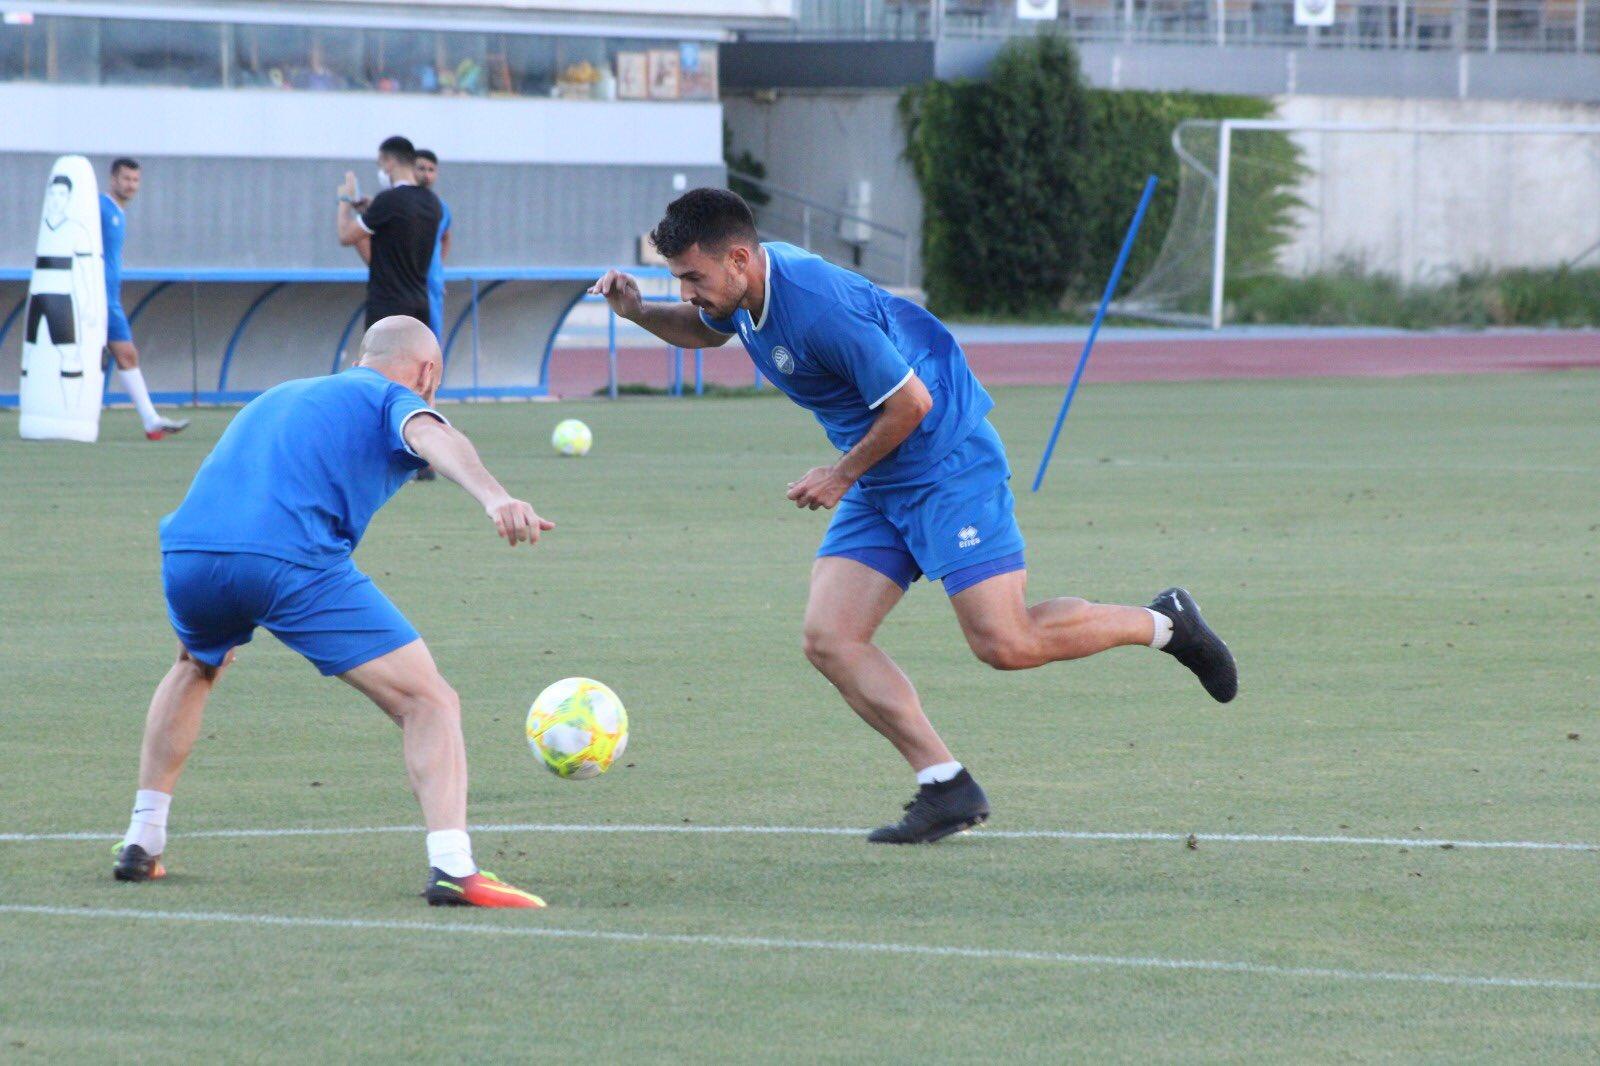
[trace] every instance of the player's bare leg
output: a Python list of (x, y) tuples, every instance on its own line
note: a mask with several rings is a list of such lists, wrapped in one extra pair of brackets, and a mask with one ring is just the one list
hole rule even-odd
[(999, 670), (1020, 670), (1089, 656), (1115, 647), (1145, 645), (1168, 651), (1195, 672), (1209, 693), (1221, 703), (1232, 699), (1237, 689), (1237, 676), (1232, 654), (1201, 617), (1193, 599), (1182, 589), (1166, 589), (1148, 608), (1096, 603), (1075, 597), (1054, 598), (1028, 606), (1025, 599), (1027, 572), (1020, 570), (991, 577), (951, 597), (951, 602), (969, 644), (977, 658)]
[(171, 419), (161, 416), (156, 410), (152, 402), (139, 365), (139, 352), (131, 341), (108, 341), (107, 346), (118, 369), (118, 377), (136, 407), (148, 439), (159, 440), (168, 435), (180, 432), (190, 424), (188, 419)]
[(1155, 621), (1147, 608), (1095, 603), (1076, 597), (1051, 598), (1028, 607), (1025, 600), (1027, 571), (1020, 570), (991, 577), (951, 597), (951, 603), (972, 651), (982, 662), (1001, 670), (1031, 669), (1052, 662), (1083, 658), (1115, 647), (1150, 644), (1154, 636)]
[(420, 804), (428, 831), (466, 829), (467, 764), (460, 720), (460, 698), (440, 674), (425, 643), (419, 639), (339, 676), (372, 700), (402, 729), (402, 750), (412, 789)]
[(425, 643), (419, 639), (341, 674), (340, 678), (367, 696), (402, 729), (402, 748), (411, 786), (423, 811), (431, 869), (425, 896), (430, 904), (536, 908), (546, 904), (538, 897), (513, 887), (475, 866), (466, 829), (467, 766), (458, 695), (441, 675)]
[(951, 761), (952, 756), (925, 715), (912, 682), (883, 650), (871, 642), (878, 627), (904, 594), (900, 587), (881, 573), (852, 559), (829, 556), (815, 560), (804, 624), (804, 648), (807, 658), (837, 689), (854, 711), (895, 746), (915, 770)]
[(167, 813), (173, 791), (198, 736), (208, 698), (221, 675), (234, 658), (231, 651), (220, 666), (211, 666), (195, 659), (182, 648), (175, 663), (157, 687), (148, 710), (141, 750), (138, 790), (130, 826), (118, 848), (113, 874), (122, 881), (144, 881), (160, 878), (166, 873), (160, 861), (165, 846)]
[(917, 773), (920, 788), (901, 822), (874, 830), (867, 839), (876, 843), (930, 843), (983, 822), (989, 816), (988, 800), (968, 771), (955, 760), (926, 716), (912, 682), (884, 651), (871, 642), (878, 627), (904, 594), (899, 585), (874, 569), (846, 557), (824, 556), (815, 562), (804, 628), (805, 651), (809, 660), (829, 679), (856, 713), (897, 748)]

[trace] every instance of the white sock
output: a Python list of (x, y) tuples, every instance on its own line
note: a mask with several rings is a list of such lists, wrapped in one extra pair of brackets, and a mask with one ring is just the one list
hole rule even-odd
[(1163, 649), (1169, 642), (1173, 634), (1173, 624), (1171, 618), (1150, 608), (1145, 608), (1154, 620), (1154, 633), (1149, 645), (1153, 649)]
[(123, 845), (136, 844), (143, 848), (148, 855), (157, 856), (164, 852), (168, 812), (172, 798), (170, 794), (154, 790), (137, 790), (130, 824), (123, 841)]
[(453, 877), (466, 877), (478, 871), (471, 854), (470, 836), (463, 830), (442, 830), (427, 833), (426, 843), (430, 865)]
[(160, 418), (152, 402), (141, 371), (138, 367), (118, 368), (118, 377), (134, 404), (147, 432), (157, 428)]
[(962, 771), (963, 765), (958, 761), (949, 761), (926, 767), (916, 773), (917, 784), (922, 785), (945, 782), (952, 779)]

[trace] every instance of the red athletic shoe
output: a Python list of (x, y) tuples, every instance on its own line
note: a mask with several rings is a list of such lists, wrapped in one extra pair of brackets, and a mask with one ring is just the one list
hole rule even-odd
[(541, 898), (510, 885), (491, 873), (482, 871), (463, 877), (453, 877), (436, 868), (431, 868), (428, 884), (423, 894), (430, 906), (473, 906), (491, 908), (543, 908), (547, 905)]

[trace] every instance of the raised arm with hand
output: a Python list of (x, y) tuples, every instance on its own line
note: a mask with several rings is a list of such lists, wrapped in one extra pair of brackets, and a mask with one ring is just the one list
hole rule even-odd
[(640, 326), (667, 343), (682, 348), (701, 348), (722, 346), (733, 336), (711, 328), (702, 321), (698, 309), (688, 302), (650, 302), (643, 299), (636, 279), (627, 273), (613, 269), (608, 271), (588, 291), (592, 294), (604, 296), (614, 312), (621, 317)]
[(407, 445), (441, 474), (460, 485), (483, 506), (486, 514), (494, 523), (498, 534), (512, 547), (522, 541), (536, 544), (542, 533), (554, 529), (554, 523), (540, 517), (527, 502), (512, 497), (484, 466), (472, 442), (461, 432), (433, 417), (412, 417), (405, 425), (404, 434)]

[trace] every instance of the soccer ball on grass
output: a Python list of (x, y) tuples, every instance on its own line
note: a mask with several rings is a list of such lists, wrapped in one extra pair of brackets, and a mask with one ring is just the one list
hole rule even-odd
[(526, 734), (530, 745), (545, 767), (560, 778), (585, 779), (602, 774), (625, 749), (628, 736), (628, 723), (625, 708), (614, 692), (602, 683), (586, 678), (568, 678), (549, 685), (533, 702), (526, 720)]
[(576, 419), (567, 419), (562, 421), (555, 427), (551, 440), (552, 446), (561, 456), (579, 457), (587, 454), (592, 446), (592, 433), (585, 423)]

